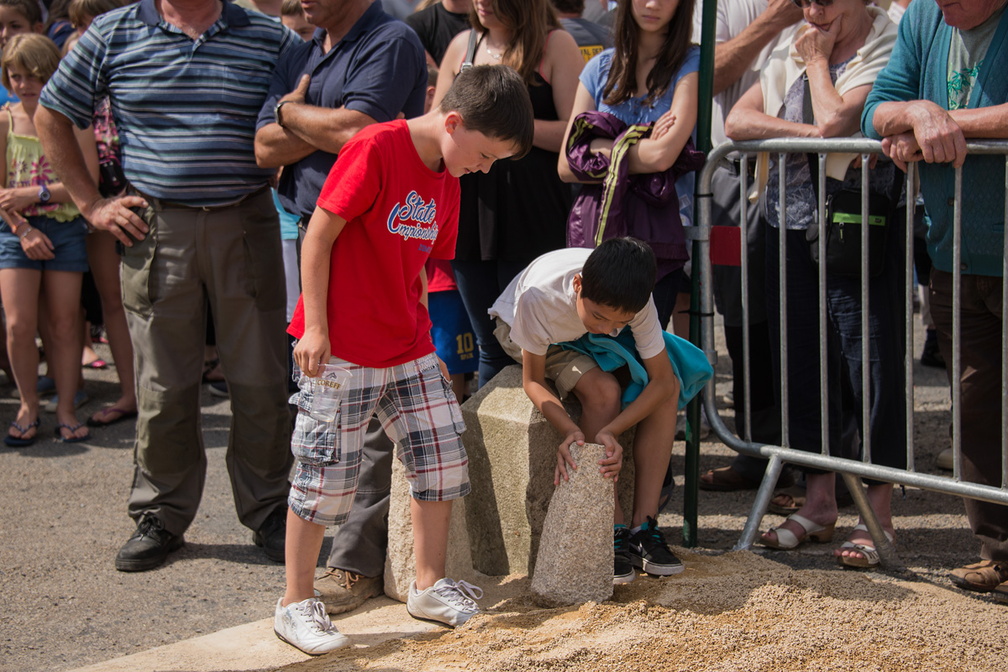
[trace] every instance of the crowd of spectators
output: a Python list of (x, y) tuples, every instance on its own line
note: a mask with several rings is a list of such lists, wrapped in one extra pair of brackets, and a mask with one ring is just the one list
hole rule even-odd
[[(89, 429), (136, 421), (135, 473), (127, 509), (137, 527), (114, 560), (122, 571), (152, 570), (180, 546), (199, 505), (206, 464), (199, 417), (200, 383), (208, 381), (205, 348), (210, 327), (233, 412), (227, 459), (238, 516), (270, 559), (284, 561), (291, 450), (288, 398), (293, 341), (284, 333), (297, 299), (300, 247), (325, 181), (345, 144), (363, 128), (436, 109), (462, 71), (477, 65), (508, 65), (525, 81), (535, 114), (533, 147), (526, 155), (462, 177), (456, 259), (427, 268), (435, 342), (463, 400), (473, 378), (481, 387), (514, 361), (498, 339), (489, 309), (519, 273), (542, 254), (629, 234), (647, 241), (658, 256), (654, 301), (667, 329), (690, 271), (683, 227), (692, 221), (692, 183), (680, 180), (703, 163), (695, 148), (701, 3), (688, 0), (340, 0), (213, 0), (0, 0), (0, 44), (7, 101), (1, 120), (6, 170), (0, 196), (0, 282), (7, 342), (0, 364), (19, 388), (21, 403), (3, 441), (9, 446), (30, 447), (40, 433), (41, 394), (55, 391), (56, 437), (65, 442), (89, 441)], [(963, 381), (965, 479), (1000, 484), (1000, 261), (1004, 167), (964, 154), (965, 138), (1007, 137), (1006, 88), (996, 76), (1008, 27), (1003, 0), (965, 0), (948, 7), (934, 0), (894, 0), (883, 9), (862, 0), (722, 0), (717, 9), (713, 141), (790, 137), (878, 137), (887, 156), (870, 168), (872, 189), (897, 198), (907, 162), (923, 162), (921, 219), (927, 224), (932, 316), (924, 363), (951, 366), (951, 170), (959, 166), (991, 188), (964, 203), (962, 333)], [(889, 245), (884, 272), (870, 279), (871, 362), (861, 363), (860, 279), (827, 275), (828, 379), (819, 381), (818, 268), (808, 252), (807, 231), (817, 216), (818, 162), (799, 153), (779, 173), (775, 157), (746, 176), (737, 156), (716, 168), (713, 223), (739, 227), (749, 265), (749, 313), (743, 316), (739, 276), (733, 265), (715, 267), (715, 293), (733, 366), (736, 427), (754, 441), (780, 443), (780, 403), (790, 406), (790, 446), (820, 452), (819, 395), (828, 397), (830, 453), (857, 456), (860, 435), (869, 432), (874, 463), (905, 467), (901, 245)], [(345, 611), (382, 592), (392, 445), (375, 419), (364, 439), (360, 486), (315, 587), (330, 614)], [(761, 541), (777, 550), (833, 538), (838, 496), (833, 473), (807, 471), (805, 494), (783, 493), (777, 504), (792, 514)], [(953, 571), (953, 582), (975, 591), (1005, 590), (1008, 573), (1007, 507), (967, 501), (970, 524), (981, 542), (981, 561)], [(104, 326), (122, 389), (117, 401), (81, 421), (82, 364), (93, 364), (85, 318)], [(741, 455), (729, 465), (703, 474), (701, 487), (712, 491), (755, 488), (765, 463)], [(862, 520), (835, 554), (842, 565), (874, 566), (880, 558)], [(823, 164), (827, 195), (861, 183), (861, 166), (851, 157), (832, 157)], [(896, 538), (890, 508), (892, 484), (868, 482), (868, 497), (888, 537)], [(787, 228), (787, 306), (779, 303), (778, 227)], [(756, 182), (761, 198), (740, 223), (739, 177)], [(780, 339), (788, 340), (788, 399), (780, 400)], [(749, 319), (750, 371), (742, 370), (742, 323)], [(745, 419), (741, 381), (750, 378), (753, 402)], [(870, 398), (861, 400), (861, 366), (870, 366)], [(786, 180), (785, 212), (777, 209), (778, 176)], [(43, 345), (48, 375), (39, 378), (38, 334)], [(584, 142), (583, 131), (621, 123)], [(869, 427), (861, 427), (861, 403), (870, 404)], [(85, 310), (90, 285), (101, 309)], [(778, 333), (780, 311), (788, 313), (787, 333)]]

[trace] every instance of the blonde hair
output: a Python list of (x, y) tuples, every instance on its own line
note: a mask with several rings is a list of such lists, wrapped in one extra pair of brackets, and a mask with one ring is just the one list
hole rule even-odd
[(297, 17), (304, 16), (304, 12), (300, 2), (300, 0), (283, 0), (281, 8), (281, 16), (290, 17)]
[(10, 70), (12, 66), (18, 67), (38, 78), (44, 85), (58, 68), (61, 56), (58, 47), (47, 37), (36, 33), (16, 34), (5, 45), (0, 63), (2, 67), (2, 82), (5, 88), (11, 91)]

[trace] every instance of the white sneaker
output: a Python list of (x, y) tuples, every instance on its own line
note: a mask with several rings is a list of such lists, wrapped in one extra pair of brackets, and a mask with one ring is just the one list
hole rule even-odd
[(311, 655), (318, 655), (338, 649), (349, 644), (349, 639), (333, 626), (326, 612), (323, 602), (314, 597), (282, 607), (282, 598), (278, 601), (275, 612), (274, 631), (280, 639)]
[(464, 581), (456, 582), (449, 578), (442, 578), (429, 588), (421, 592), (417, 591), (415, 580), (411, 583), (407, 602), (407, 612), (415, 618), (439, 622), (454, 627), (461, 625), (480, 611), (474, 600), (483, 598), (483, 589)]

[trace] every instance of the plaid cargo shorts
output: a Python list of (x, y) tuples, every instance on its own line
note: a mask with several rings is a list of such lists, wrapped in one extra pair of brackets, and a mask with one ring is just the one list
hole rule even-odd
[[(322, 525), (343, 524), (349, 514), (357, 488), (363, 442), (370, 419), (377, 416), (387, 434), (396, 444), (397, 456), (404, 465), (412, 497), (424, 501), (444, 501), (463, 497), (470, 492), (467, 456), (460, 437), (465, 428), (458, 404), (449, 384), (441, 374), (435, 354), (431, 354), (403, 364), (383, 369), (363, 367), (334, 357), (328, 361), (351, 371), (351, 377), (333, 422), (320, 422), (301, 409), (298, 414), (290, 447), (297, 461), (289, 498), (290, 509), (300, 518)], [(299, 391), (291, 397), (291, 404), (298, 404), (302, 396)]]

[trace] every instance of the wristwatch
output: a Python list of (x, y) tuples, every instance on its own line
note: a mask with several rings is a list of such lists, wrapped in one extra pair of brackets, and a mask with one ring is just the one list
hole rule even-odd
[(44, 184), (40, 186), (38, 193), (38, 202), (42, 204), (48, 204), (51, 198), (51, 193), (46, 185)]
[(277, 103), (274, 108), (274, 120), (282, 129), (284, 126), (282, 119), (281, 109), (284, 105), (290, 101), (283, 100)]

